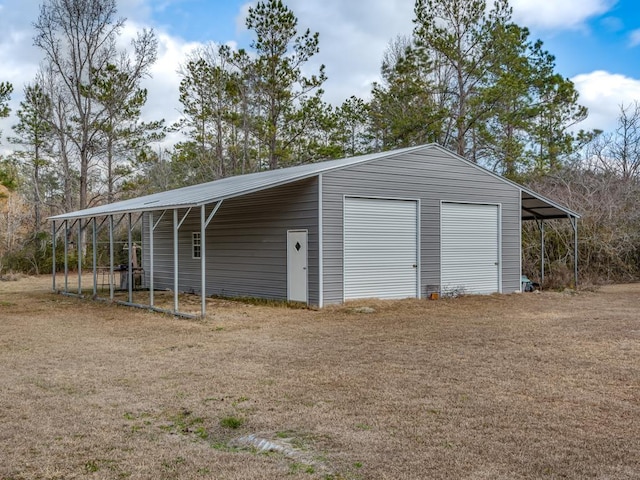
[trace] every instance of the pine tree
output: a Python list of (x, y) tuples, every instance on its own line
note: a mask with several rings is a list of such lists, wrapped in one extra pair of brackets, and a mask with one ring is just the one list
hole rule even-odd
[(496, 0), (491, 9), (487, 9), (487, 0), (417, 0), (415, 6), (415, 21), (414, 40), (423, 57), (422, 61), (434, 70), (434, 84), (446, 113), (444, 120), (451, 132), (451, 146), (460, 156), (467, 156), (472, 150), (472, 136), (474, 128), (486, 118), (482, 109), (474, 108), (473, 102), (478, 90), (485, 84), (491, 66), (496, 64), (499, 51), (493, 43), (492, 32), (510, 22), (511, 10), (506, 0)]
[(42, 193), (42, 183), (43, 170), (50, 165), (50, 155), (53, 138), (53, 134), (51, 125), (52, 111), (51, 101), (39, 83), (25, 86), (24, 97), (17, 112), (19, 123), (12, 127), (17, 136), (9, 139), (13, 144), (22, 146), (24, 148), (16, 154), (22, 160), (24, 168), (28, 173), (32, 193), (33, 215), (33, 233), (40, 232), (42, 222), (41, 211), (44, 201)]
[(9, 114), (10, 110), (8, 104), (9, 99), (10, 101), (10, 96), (13, 90), (13, 86), (8, 82), (0, 82), (0, 118), (6, 118)]
[(140, 122), (141, 110), (147, 99), (147, 90), (139, 87), (140, 77), (134, 72), (128, 71), (109, 63), (104, 69), (94, 73), (92, 85), (85, 85), (83, 94), (95, 100), (103, 112), (96, 125), (98, 132), (96, 143), (97, 156), (103, 161), (106, 177), (107, 203), (115, 201), (116, 187), (130, 178), (133, 173), (138, 154), (152, 141), (156, 141), (162, 138), (162, 121), (150, 122)]
[(293, 12), (279, 0), (267, 0), (249, 8), (246, 24), (247, 28), (255, 33), (256, 38), (251, 46), (255, 51), (256, 57), (252, 65), (252, 74), (255, 84), (255, 100), (259, 108), (258, 116), (254, 121), (254, 128), (260, 143), (266, 148), (266, 166), (271, 169), (275, 169), (289, 161), (291, 147), (300, 136), (300, 129), (289, 129), (290, 122), (295, 119), (304, 130), (306, 119), (302, 107), (314, 93), (318, 97), (323, 93), (320, 87), (325, 80), (324, 66), (321, 66), (318, 73), (309, 77), (302, 75), (302, 67), (315, 54), (319, 51), (319, 33), (312, 34), (308, 28), (302, 35), (297, 35), (298, 21)]

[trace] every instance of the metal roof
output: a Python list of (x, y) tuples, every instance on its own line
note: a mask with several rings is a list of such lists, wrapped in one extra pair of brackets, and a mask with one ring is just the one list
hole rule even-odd
[(524, 187), (520, 186), (521, 192), (522, 220), (539, 220), (571, 217), (580, 218), (579, 214), (568, 209), (555, 202), (544, 197), (535, 192)]
[(54, 216), (49, 220), (65, 220), (137, 212), (193, 207), (212, 203), (229, 198), (236, 197), (316, 176), (322, 173), (384, 158), (389, 158), (409, 152), (435, 149), (450, 155), (522, 190), (523, 219), (544, 218), (555, 218), (579, 215), (523, 187), (477, 165), (436, 144), (423, 145), (365, 155), (296, 166), (229, 177), (209, 182), (162, 192)]

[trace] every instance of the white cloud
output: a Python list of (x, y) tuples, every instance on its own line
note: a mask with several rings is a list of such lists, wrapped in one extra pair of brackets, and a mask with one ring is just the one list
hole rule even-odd
[[(6, 119), (0, 119), (0, 128), (3, 138), (0, 148), (0, 154), (9, 152), (12, 148), (6, 139), (11, 133), (11, 126), (16, 123), (15, 113), (23, 96), (23, 86), (35, 78), (42, 56), (41, 52), (31, 44), (34, 33), (31, 23), (37, 18), (37, 10), (21, 22), (17, 16), (10, 19), (0, 18), (0, 26), (6, 32), (0, 40), (0, 64), (2, 68), (0, 81), (8, 81), (13, 84), (14, 90), (10, 104), (12, 116)], [(177, 72), (189, 53), (201, 45), (197, 43), (190, 43), (176, 37), (172, 37), (161, 31), (156, 31), (158, 42), (158, 59), (150, 71), (151, 77), (144, 80), (143, 84), (148, 90), (148, 101), (143, 110), (143, 119), (147, 121), (165, 119), (168, 125), (179, 119), (179, 108), (178, 89), (180, 78)], [(149, 26), (128, 19), (118, 41), (120, 48), (127, 48), (137, 32)], [(136, 14), (144, 18), (147, 12), (143, 1), (137, 0), (128, 5), (123, 15)]]
[(615, 128), (621, 105), (628, 105), (637, 100), (640, 101), (640, 80), (632, 78), (619, 74), (615, 74), (600, 70), (578, 75), (571, 79), (574, 83), (580, 95), (579, 102), (589, 108), (589, 117), (582, 123), (578, 125), (579, 128), (609, 130)]
[(369, 97), (372, 82), (378, 80), (382, 56), (390, 41), (399, 35), (411, 35), (413, 28), (413, 1), (393, 2), (386, 0), (371, 0), (366, 2), (337, 0), (312, 1), (306, 0), (290, 0), (288, 4), (298, 18), (299, 30), (308, 28), (313, 32), (320, 32), (320, 51), (311, 61), (308, 69), (310, 73), (316, 71), (320, 64), (325, 64), (328, 80), (324, 86), (326, 92), (325, 99), (331, 103), (338, 104), (350, 96)]
[(610, 10), (617, 0), (510, 0), (514, 11), (514, 19), (518, 24), (533, 28), (552, 29), (580, 29), (588, 18), (600, 15)]
[(235, 27), (237, 33), (244, 31), (246, 28), (245, 20), (248, 16), (249, 8), (255, 5), (257, 3), (254, 1), (245, 3), (241, 6), (237, 15), (235, 18)]
[[(142, 121), (155, 121), (164, 119), (166, 125), (173, 125), (181, 116), (181, 105), (179, 101), (179, 87), (181, 79), (178, 71), (193, 51), (204, 46), (199, 42), (186, 42), (180, 38), (171, 36), (158, 29), (155, 33), (158, 41), (158, 55), (157, 60), (150, 69), (149, 76), (142, 81), (142, 86), (148, 90), (147, 102), (142, 111)], [(119, 43), (121, 48), (127, 47), (130, 41), (144, 28), (150, 28), (147, 26), (128, 21), (123, 30)], [(179, 140), (179, 135), (171, 134), (165, 144), (172, 144)]]
[(640, 29), (632, 30), (629, 34), (629, 46), (634, 47), (640, 45)]
[(178, 38), (172, 37), (160, 31), (157, 35), (158, 41), (158, 59), (151, 69), (151, 78), (146, 79), (143, 84), (149, 91), (148, 100), (143, 112), (144, 120), (156, 120), (164, 118), (168, 125), (178, 120), (180, 116), (179, 87), (181, 78), (178, 71), (191, 52), (202, 46), (202, 44), (186, 42)]
[[(21, 100), (24, 85), (35, 77), (41, 57), (40, 53), (33, 45), (34, 32), (31, 23), (36, 20), (38, 15), (38, 2), (34, 0), (7, 0), (2, 3), (3, 8), (0, 17), (0, 66), (0, 82), (8, 81), (13, 85), (14, 91), (11, 97), (10, 106), (13, 115), (18, 107)], [(15, 116), (0, 120), (0, 130), (2, 134), (2, 144), (0, 144), (0, 154), (11, 149), (11, 145), (7, 144), (6, 137), (12, 134), (11, 126), (16, 123)]]

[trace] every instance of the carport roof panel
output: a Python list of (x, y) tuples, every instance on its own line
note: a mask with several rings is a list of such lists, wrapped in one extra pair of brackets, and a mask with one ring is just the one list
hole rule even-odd
[(542, 196), (537, 193), (520, 186), (521, 190), (522, 220), (539, 220), (563, 218), (565, 219), (568, 217), (580, 218), (579, 214), (562, 206), (557, 203)]

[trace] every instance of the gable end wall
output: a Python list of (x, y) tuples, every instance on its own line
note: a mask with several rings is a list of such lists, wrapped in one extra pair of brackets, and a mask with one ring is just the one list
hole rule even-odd
[(420, 228), (421, 296), (426, 296), (428, 292), (440, 290), (440, 201), (501, 204), (502, 291), (506, 293), (520, 289), (521, 215), (519, 189), (481, 170), (437, 149), (433, 149), (426, 152), (412, 152), (385, 159), (378, 160), (323, 174), (323, 230), (324, 304), (339, 303), (343, 302), (343, 196), (414, 199), (420, 199)]

